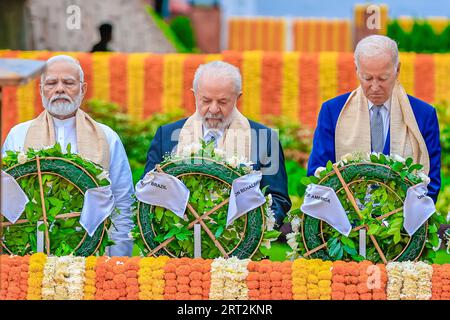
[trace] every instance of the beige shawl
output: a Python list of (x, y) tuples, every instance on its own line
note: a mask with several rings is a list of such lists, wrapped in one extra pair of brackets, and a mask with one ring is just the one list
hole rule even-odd
[[(250, 124), (247, 118), (246, 118), (235, 108), (231, 115), (232, 118), (230, 126), (225, 131), (218, 143), (218, 148), (226, 152), (226, 158), (230, 158), (234, 156), (248, 160), (250, 160), (251, 150), (251, 133)], [(202, 117), (196, 112), (195, 114), (188, 118), (180, 132), (178, 145), (177, 148), (177, 154), (181, 155), (184, 147), (188, 146), (194, 143), (199, 143), (199, 140), (203, 138)]]
[[(76, 117), (76, 132), (78, 153), (83, 157), (90, 160), (108, 170), (110, 162), (109, 145), (107, 141), (106, 136), (103, 130), (97, 122), (93, 120), (90, 116), (80, 109), (77, 110)], [(53, 118), (45, 109), (32, 123), (26, 134), (24, 149), (33, 148), (41, 148), (47, 146), (53, 146), (55, 143), (55, 132)]]
[[(390, 153), (399, 155), (405, 158), (412, 157), (415, 163), (423, 164), (425, 173), (428, 174), (430, 165), (428, 151), (412, 110), (409, 100), (405, 91), (398, 80), (394, 87), (391, 100), (390, 123)], [(338, 160), (344, 155), (349, 153), (360, 152), (366, 153), (371, 151), (370, 115), (369, 111), (367, 98), (364, 96), (362, 88), (360, 86), (350, 94), (340, 114), (336, 125), (335, 142), (336, 160)]]

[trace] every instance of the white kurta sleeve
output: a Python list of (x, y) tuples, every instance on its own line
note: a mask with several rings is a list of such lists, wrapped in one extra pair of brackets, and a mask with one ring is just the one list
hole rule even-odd
[(110, 142), (110, 170), (109, 172), (111, 183), (112, 192), (115, 199), (115, 206), (120, 211), (120, 215), (114, 212), (111, 216), (112, 225), (109, 230), (110, 239), (114, 241), (115, 245), (111, 246), (107, 252), (111, 256), (132, 256), (133, 241), (129, 236), (133, 226), (131, 207), (133, 203), (132, 197), (134, 189), (131, 170), (125, 150), (121, 141), (116, 133), (113, 132), (106, 135), (112, 134), (112, 138)]

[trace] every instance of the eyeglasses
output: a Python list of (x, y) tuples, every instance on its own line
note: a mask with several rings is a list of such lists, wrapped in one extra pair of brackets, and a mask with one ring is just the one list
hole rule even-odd
[[(82, 84), (82, 82), (75, 81), (71, 80), (62, 80), (61, 82), (64, 87), (68, 89), (72, 89), (78, 84)], [(43, 87), (44, 89), (49, 90), (53, 89), (58, 85), (59, 81), (55, 80), (52, 80), (44, 82)]]

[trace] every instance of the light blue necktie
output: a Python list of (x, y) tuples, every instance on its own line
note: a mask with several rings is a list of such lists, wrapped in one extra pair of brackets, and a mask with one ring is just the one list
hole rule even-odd
[(372, 108), (373, 111), (370, 123), (371, 129), (371, 146), (373, 151), (379, 153), (383, 152), (384, 146), (384, 132), (383, 119), (381, 113), (381, 109), (384, 105), (374, 105)]
[(219, 131), (214, 129), (209, 129), (204, 139), (206, 143), (208, 143), (212, 141), (214, 141), (214, 147), (217, 147), (218, 143), (218, 139), (220, 138), (220, 133)]

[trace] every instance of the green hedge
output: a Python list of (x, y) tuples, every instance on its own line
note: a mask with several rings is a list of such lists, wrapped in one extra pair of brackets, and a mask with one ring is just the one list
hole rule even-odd
[(435, 33), (432, 27), (428, 22), (424, 21), (415, 20), (411, 32), (404, 31), (397, 20), (392, 20), (388, 25), (387, 32), (387, 36), (397, 41), (399, 51), (423, 53), (437, 53), (450, 52), (450, 24), (439, 34)]

